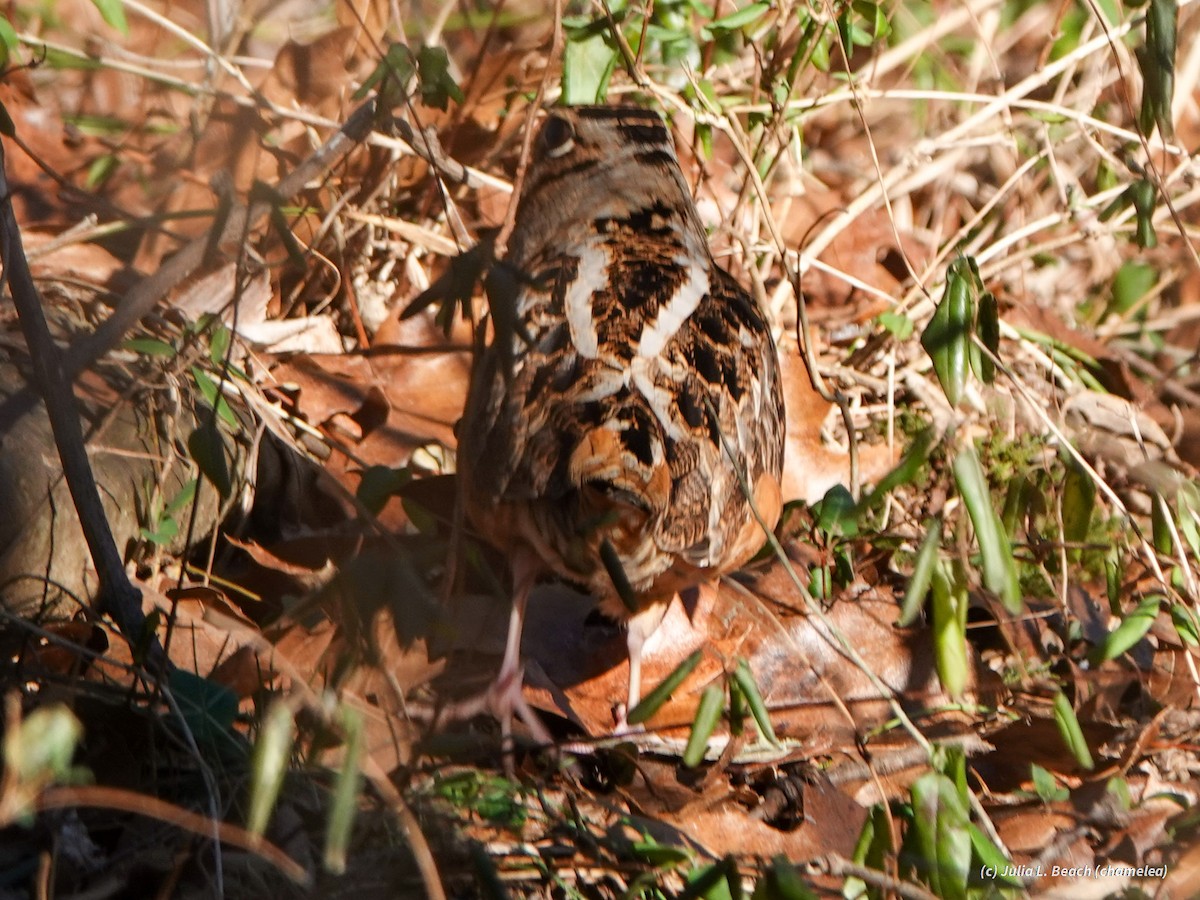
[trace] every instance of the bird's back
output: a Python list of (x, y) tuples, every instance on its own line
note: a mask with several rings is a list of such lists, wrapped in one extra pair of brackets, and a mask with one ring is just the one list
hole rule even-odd
[(742, 473), (768, 526), (778, 517), (784, 423), (777, 359), (770, 331), (753, 298), (713, 261), (664, 124), (655, 113), (631, 108), (577, 107), (553, 111), (541, 128), (505, 258), (489, 280), (495, 337), (477, 364), (460, 435), (466, 506), (473, 525), (499, 548), (529, 547), (557, 574), (588, 586), (598, 600), (615, 599), (610, 571), (600, 557), (604, 544), (614, 551), (634, 593), (653, 600), (742, 564), (764, 541), (737, 473)]

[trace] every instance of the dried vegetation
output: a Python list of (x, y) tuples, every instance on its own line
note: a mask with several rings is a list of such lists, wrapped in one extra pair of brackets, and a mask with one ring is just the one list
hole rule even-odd
[[(124, 635), (90, 609), (98, 588), (31, 384), (30, 355), (10, 305), (0, 306), (0, 461), (5, 773), (0, 788), (0, 896), (742, 896), (1108, 896), (1200, 895), (1196, 743), (1200, 632), (1200, 272), (1197, 233), (1200, 50), (1194, 4), (962, 2), (600, 5), (567, 9), (557, 41), (554, 10), (527, 3), (236, 6), (62, 0), (14, 11), (0, 34), (11, 54), (0, 88), (9, 192), (50, 327), (64, 352), (115, 538), (144, 601), (145, 631)], [(501, 657), (507, 614), (504, 564), (455, 524), (454, 431), (469, 374), (473, 328), (487, 312), (477, 281), (493, 234), (504, 225), (536, 99), (592, 100), (598, 93), (665, 112), (718, 256), (752, 288), (775, 322), (789, 384), (785, 521), (748, 571), (670, 611), (646, 661), (647, 685), (687, 672), (635, 739), (607, 740), (622, 683), (623, 638), (566, 585), (547, 585), (535, 596), (526, 635), (526, 694), (561, 740), (558, 754), (523, 746), (508, 778), (488, 720), (432, 726), (444, 704), (483, 685)], [(153, 631), (175, 668), (151, 678)]]

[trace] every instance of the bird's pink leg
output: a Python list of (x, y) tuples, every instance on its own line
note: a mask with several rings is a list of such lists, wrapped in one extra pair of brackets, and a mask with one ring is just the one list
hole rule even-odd
[(511, 767), (512, 741), (512, 724), (514, 713), (519, 716), (539, 743), (552, 744), (554, 740), (523, 697), (523, 667), (520, 656), (523, 627), (528, 601), (541, 569), (541, 563), (530, 551), (519, 550), (513, 563), (513, 596), (504, 656), (498, 673), (487, 693), (487, 706), (500, 723), (506, 767)]
[(614, 732), (618, 734), (632, 730), (627, 721), (628, 714), (641, 700), (641, 681), (642, 657), (645, 643), (660, 625), (670, 603), (658, 601), (648, 603), (632, 616), (628, 622), (627, 643), (629, 662), (629, 679), (626, 704), (618, 713)]
[(443, 708), (434, 724), (466, 719), (483, 712), (491, 714), (500, 724), (505, 768), (511, 774), (513, 766), (512, 722), (515, 713), (526, 725), (537, 742), (552, 746), (553, 738), (523, 696), (523, 668), (520, 651), (523, 628), (529, 597), (541, 571), (541, 563), (531, 551), (518, 551), (513, 562), (513, 585), (512, 602), (504, 654), (499, 671), (486, 690), (477, 696), (460, 701)]

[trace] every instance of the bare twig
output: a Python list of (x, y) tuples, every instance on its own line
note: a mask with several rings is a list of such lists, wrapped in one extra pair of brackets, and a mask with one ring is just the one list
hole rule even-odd
[(425, 889), (428, 900), (446, 900), (446, 893), (439, 874), (435, 858), (416, 817), (398, 789), (381, 769), (377, 760), (368, 755), (363, 762), (364, 774), (394, 812), (405, 832)]
[[(106, 786), (93, 785), (82, 787), (51, 787), (38, 798), (37, 805), (40, 810), (86, 807), (114, 810), (150, 817), (204, 837), (210, 836), (213, 823), (209, 818), (152, 796)], [(224, 822), (216, 822), (216, 830), (222, 842), (247, 850), (268, 861), (297, 884), (306, 885), (311, 881), (308, 872), (275, 845), (235, 825)]]
[(842, 878), (854, 877), (873, 885), (887, 890), (907, 900), (934, 900), (935, 895), (917, 885), (902, 881), (878, 870), (852, 862), (837, 854), (831, 853), (817, 862), (817, 866), (835, 877)]
[[(141, 593), (128, 579), (108, 521), (86, 451), (83, 432), (67, 366), (50, 333), (40, 297), (29, 268), (12, 204), (5, 163), (4, 144), (0, 141), (0, 252), (4, 267), (3, 276), (10, 290), (30, 355), (36, 388), (43, 398), (63, 470), (100, 583), (99, 608), (110, 613), (121, 632), (132, 644), (143, 639), (145, 621), (141, 607)], [(149, 668), (155, 672), (164, 658), (156, 638), (148, 648)]]

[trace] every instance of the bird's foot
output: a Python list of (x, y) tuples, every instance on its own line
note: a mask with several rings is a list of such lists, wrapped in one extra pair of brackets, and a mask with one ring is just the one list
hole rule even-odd
[(503, 669), (486, 689), (475, 695), (449, 704), (441, 709), (435, 721), (435, 728), (443, 727), (449, 722), (462, 722), (481, 714), (488, 714), (499, 723), (501, 732), (501, 743), (505, 772), (511, 777), (514, 772), (515, 743), (513, 737), (513, 721), (518, 717), (528, 730), (536, 743), (548, 747), (554, 747), (554, 739), (536, 713), (523, 696), (523, 668), (517, 667), (511, 669)]
[(613, 710), (613, 718), (614, 722), (612, 734), (617, 737), (627, 735), (641, 734), (646, 732), (645, 726), (640, 723), (631, 725), (628, 721), (628, 715), (631, 709), (624, 703), (618, 703)]

